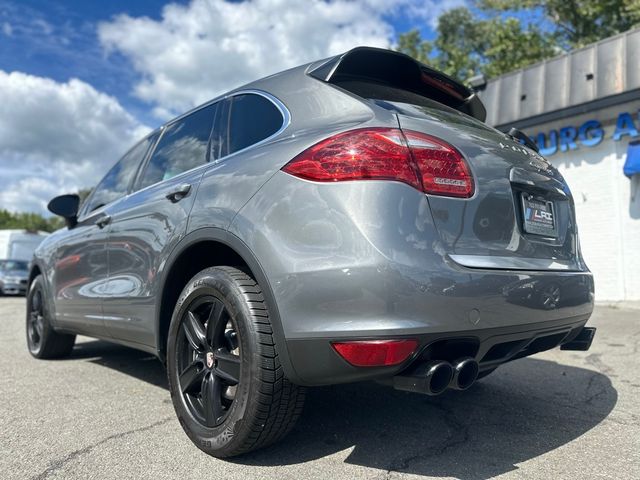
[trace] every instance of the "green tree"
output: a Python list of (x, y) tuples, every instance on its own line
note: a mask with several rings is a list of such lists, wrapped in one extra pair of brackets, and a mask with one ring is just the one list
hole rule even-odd
[(462, 7), (449, 10), (438, 18), (437, 36), (434, 42), (437, 53), (434, 59), (434, 66), (455, 78), (466, 79), (477, 73), (482, 63), (482, 51), (486, 43), (484, 22), (477, 20), (467, 8)]
[(478, 0), (478, 6), (486, 11), (513, 13), (517, 11), (525, 11), (530, 13), (541, 12), (552, 25), (553, 34), (560, 45), (568, 49), (577, 48), (630, 29), (640, 24), (640, 0)]
[(421, 62), (426, 63), (430, 62), (429, 57), (432, 50), (432, 44), (427, 41), (423, 41), (418, 30), (414, 29), (399, 36), (398, 43), (396, 50), (406, 54), (416, 59)]
[(552, 39), (535, 27), (523, 28), (519, 20), (515, 18), (509, 18), (505, 20), (493, 19), (484, 23), (486, 43), (482, 52), (483, 60), (481, 71), (488, 77), (494, 77), (551, 57), (561, 52)]
[[(416, 29), (401, 35), (396, 49), (463, 81), (481, 72), (488, 77), (494, 77), (554, 56), (566, 51), (601, 39), (626, 30), (640, 24), (640, 0), (476, 0), (477, 14), (464, 7), (447, 10), (439, 17), (434, 42), (424, 41)], [(543, 31), (532, 20), (543, 15), (551, 26)], [(529, 18), (526, 24), (519, 19)], [(519, 18), (513, 16), (518, 11)]]
[(495, 76), (551, 56), (557, 53), (551, 38), (534, 27), (524, 28), (517, 18), (500, 19), (502, 18), (482, 19), (477, 17), (467, 8), (461, 7), (446, 11), (439, 17), (436, 30), (437, 36), (433, 43), (422, 40), (418, 31), (413, 30), (399, 36), (397, 49), (454, 77), (463, 80), (480, 73), (490, 76)]
[(46, 218), (39, 214), (35, 213), (15, 213), (2, 209), (0, 212), (0, 229), (22, 229), (35, 232), (38, 231), (52, 232), (64, 226), (64, 223), (62, 219), (57, 217), (52, 217)]
[[(54, 216), (45, 217), (37, 213), (25, 212), (12, 212), (4, 209), (0, 209), (0, 229), (23, 229), (29, 231), (39, 231), (52, 232), (64, 226), (65, 224), (62, 218)], [(90, 193), (92, 189), (84, 188), (77, 192), (82, 202)]]

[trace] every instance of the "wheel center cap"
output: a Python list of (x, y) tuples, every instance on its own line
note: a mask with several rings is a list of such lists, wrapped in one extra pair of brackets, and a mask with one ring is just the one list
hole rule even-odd
[(214, 356), (213, 352), (207, 352), (206, 356), (206, 360), (207, 368), (212, 368), (214, 364)]

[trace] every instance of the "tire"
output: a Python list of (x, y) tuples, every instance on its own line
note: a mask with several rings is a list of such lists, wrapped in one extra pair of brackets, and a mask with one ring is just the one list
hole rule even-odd
[(175, 307), (169, 330), (167, 349), (167, 370), (172, 401), (178, 418), (183, 429), (196, 446), (206, 453), (219, 458), (235, 456), (266, 446), (281, 439), (292, 429), (302, 410), (305, 393), (304, 388), (289, 382), (284, 376), (273, 336), (272, 326), (260, 286), (246, 273), (231, 267), (212, 267), (199, 272), (184, 288)]
[(32, 356), (39, 359), (52, 359), (65, 357), (69, 355), (73, 348), (75, 341), (75, 335), (58, 333), (53, 328), (50, 323), (50, 315), (44, 287), (42, 275), (38, 275), (33, 281), (27, 294), (26, 333), (28, 349)]

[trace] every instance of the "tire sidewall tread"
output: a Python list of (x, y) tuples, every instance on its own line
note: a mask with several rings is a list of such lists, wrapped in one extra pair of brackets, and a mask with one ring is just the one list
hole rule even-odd
[[(198, 448), (211, 455), (218, 457), (235, 456), (267, 445), (279, 439), (288, 432), (299, 415), (301, 408), (294, 408), (304, 397), (304, 388), (292, 384), (285, 378), (279, 362), (266, 304), (259, 285), (249, 275), (233, 267), (211, 267), (202, 271), (192, 278), (185, 287), (176, 304), (169, 329), (167, 349), (167, 370), (172, 401), (182, 428)], [(242, 358), (241, 369), (241, 378), (231, 410), (223, 423), (217, 427), (209, 428), (203, 426), (192, 417), (183, 402), (182, 394), (178, 390), (176, 359), (176, 343), (181, 323), (187, 308), (199, 295), (213, 295), (224, 303), (229, 313), (235, 320), (234, 325), (237, 331)]]

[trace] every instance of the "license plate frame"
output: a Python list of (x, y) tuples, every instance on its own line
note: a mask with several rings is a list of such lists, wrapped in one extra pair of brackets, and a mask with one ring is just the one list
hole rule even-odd
[(547, 237), (557, 238), (558, 234), (558, 229), (555, 205), (553, 201), (526, 193), (521, 193), (521, 204), (523, 223), (523, 228), (525, 233)]

